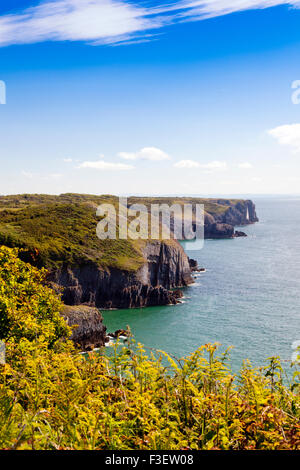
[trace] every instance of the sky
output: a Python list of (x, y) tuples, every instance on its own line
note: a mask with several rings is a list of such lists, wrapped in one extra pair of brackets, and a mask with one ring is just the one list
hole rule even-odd
[(300, 1), (260, 0), (144, 0), (2, 0), (0, 7), (0, 194), (32, 193), (155, 194), (300, 194)]

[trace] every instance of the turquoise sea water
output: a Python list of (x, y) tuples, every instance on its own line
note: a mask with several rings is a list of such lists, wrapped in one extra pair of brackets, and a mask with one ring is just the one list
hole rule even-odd
[(255, 365), (264, 365), (264, 360), (270, 356), (277, 355), (286, 360), (290, 360), (293, 352), (292, 343), (300, 340), (300, 198), (281, 199), (269, 198), (253, 198), (261, 222), (241, 229), (248, 234), (248, 238), (240, 238), (232, 240), (206, 240), (202, 250), (187, 252), (190, 257), (198, 260), (200, 266), (206, 268), (206, 273), (200, 275), (193, 286), (184, 289), (185, 303), (175, 306), (155, 307), (143, 309), (107, 311), (102, 313), (109, 332), (130, 325), (136, 340), (141, 342), (147, 346), (165, 350), (180, 357), (190, 353), (200, 345), (210, 342), (219, 342), (224, 346), (234, 346), (231, 356), (234, 371), (240, 366), (243, 359), (248, 358)]

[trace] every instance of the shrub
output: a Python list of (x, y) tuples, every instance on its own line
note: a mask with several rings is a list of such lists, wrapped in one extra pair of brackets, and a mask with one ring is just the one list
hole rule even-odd
[(232, 374), (229, 362), (229, 350), (220, 355), (217, 344), (203, 346), (185, 359), (177, 359), (162, 351), (148, 351), (130, 338), (126, 346), (116, 344), (111, 354), (90, 353), (86, 358), (74, 349), (66, 338), (69, 331), (59, 314), (61, 303), (55, 294), (43, 284), (45, 274), (20, 261), (15, 250), (0, 248), (0, 295), (1, 337), (5, 338), (7, 347), (7, 363), (0, 366), (0, 449), (63, 450), (67, 449), (112, 450), (122, 449), (169, 450), (210, 449), (231, 450), (300, 449), (300, 416), (299, 373), (296, 368), (291, 384), (284, 384), (282, 367), (278, 358), (271, 358), (265, 368), (255, 369), (246, 361), (238, 377)]
[(60, 314), (62, 308), (62, 304), (59, 298), (50, 288), (45, 285), (45, 281), (46, 271), (37, 269), (19, 259), (18, 254), (18, 250), (5, 247), (0, 247), (0, 339), (4, 340), (9, 343), (15, 342), (17, 343), (22, 339), (26, 339), (31, 342), (39, 338), (43, 338), (46, 342), (48, 346), (52, 346), (62, 337), (69, 337), (70, 331)]

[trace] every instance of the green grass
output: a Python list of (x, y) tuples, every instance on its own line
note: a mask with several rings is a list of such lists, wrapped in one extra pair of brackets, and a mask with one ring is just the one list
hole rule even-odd
[[(23, 259), (32, 262), (40, 267), (44, 266), (51, 269), (56, 269), (62, 265), (77, 265), (92, 263), (104, 268), (117, 268), (129, 271), (136, 271), (143, 263), (142, 249), (146, 242), (141, 240), (137, 241), (129, 240), (99, 240), (96, 234), (96, 227), (99, 219), (96, 215), (96, 208), (103, 203), (108, 203), (118, 206), (118, 197), (110, 195), (93, 195), (68, 193), (57, 196), (53, 195), (28, 194), (7, 196), (0, 196), (0, 243), (6, 246), (24, 248)], [(133, 197), (128, 199), (129, 204), (137, 203), (144, 204), (148, 207), (152, 204), (158, 204), (165, 203), (170, 205), (174, 204), (197, 203), (204, 204), (206, 212), (214, 216), (224, 213), (231, 206), (242, 201), (229, 199), (177, 198), (141, 198)]]
[(128, 240), (99, 240), (96, 234), (96, 227), (99, 220), (95, 214), (95, 208), (83, 203), (65, 203), (59, 204), (54, 203), (26, 207), (17, 211), (8, 209), (0, 214), (0, 243), (10, 247), (25, 248), (24, 258), (28, 261), (32, 260), (39, 266), (45, 266), (49, 268), (57, 268), (63, 264), (78, 265), (91, 262), (103, 267), (114, 267), (130, 271), (138, 269), (144, 262), (141, 251), (141, 243)]
[(204, 204), (205, 212), (210, 214), (213, 216), (219, 215), (225, 212), (231, 206), (244, 201), (239, 199), (224, 199), (202, 198), (178, 197), (174, 198), (164, 197), (166, 198), (156, 197), (157, 198), (130, 197), (128, 200), (129, 204), (135, 204), (137, 203), (144, 204), (148, 207), (152, 204), (159, 204), (164, 203), (170, 205), (177, 204), (181, 205), (188, 204)]

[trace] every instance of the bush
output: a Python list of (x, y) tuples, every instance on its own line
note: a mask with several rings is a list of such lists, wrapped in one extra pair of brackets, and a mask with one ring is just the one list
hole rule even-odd
[(52, 347), (61, 337), (69, 337), (70, 331), (60, 314), (62, 308), (62, 304), (59, 297), (50, 288), (45, 285), (45, 281), (46, 271), (36, 269), (29, 264), (25, 263), (18, 258), (18, 250), (5, 247), (0, 247), (0, 339), (4, 340), (8, 343), (17, 343), (22, 339), (26, 339), (31, 342), (39, 338), (43, 338), (46, 342), (48, 346)]
[(44, 274), (19, 260), (15, 250), (0, 248), (0, 262), (1, 336), (7, 340), (7, 363), (0, 366), (0, 449), (64, 450), (69, 449), (130, 450), (135, 449), (160, 450), (217, 449), (223, 450), (284, 449), (300, 449), (300, 416), (299, 371), (295, 371), (291, 385), (284, 384), (282, 367), (278, 358), (271, 358), (267, 367), (257, 370), (246, 361), (238, 377), (232, 374), (229, 364), (229, 351), (218, 353), (218, 345), (204, 345), (186, 359), (177, 359), (161, 351), (147, 351), (144, 347), (130, 339), (126, 347), (116, 344), (111, 355), (91, 353), (86, 357), (75, 350), (67, 339), (68, 329), (59, 315), (61, 304), (55, 294), (43, 284)]
[[(142, 345), (134, 345), (118, 350), (109, 358), (92, 352), (87, 359), (78, 354), (42, 349), (37, 344), (36, 349), (28, 349), (25, 341), (19, 344), (23, 354), (17, 368), (2, 366), (0, 393), (0, 447), (20, 449), (98, 449), (102, 450), (143, 449), (149, 450), (192, 449), (250, 450), (255, 449), (300, 449), (299, 409), (300, 403), (298, 389), (285, 387), (280, 378), (272, 382), (267, 373), (272, 367), (263, 373), (246, 364), (237, 380), (230, 372), (225, 356), (216, 356), (216, 345), (206, 345), (184, 360), (177, 362), (165, 353), (147, 355)], [(163, 357), (169, 361), (169, 367), (164, 364)]]

